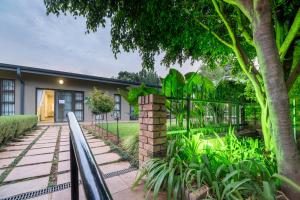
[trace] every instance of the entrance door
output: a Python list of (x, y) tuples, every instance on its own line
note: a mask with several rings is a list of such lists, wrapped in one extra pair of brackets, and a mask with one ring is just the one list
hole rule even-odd
[(56, 91), (56, 121), (59, 122), (65, 122), (67, 121), (67, 117), (66, 114), (71, 111), (74, 109), (72, 109), (73, 105), (73, 97), (72, 92), (64, 91)]
[(44, 122), (54, 122), (54, 90), (39, 89), (37, 90), (36, 101), (36, 108), (38, 119), (39, 121)]

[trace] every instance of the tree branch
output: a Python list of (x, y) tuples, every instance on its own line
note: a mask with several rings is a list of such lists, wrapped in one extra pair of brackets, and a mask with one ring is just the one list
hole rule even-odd
[(242, 20), (241, 13), (239, 9), (238, 11), (238, 21), (237, 19), (238, 24), (238, 28), (241, 32), (241, 34), (245, 39), (247, 43), (254, 47), (253, 39), (252, 38), (243, 25)]
[(232, 41), (234, 47), (236, 44), (236, 38), (234, 33), (232, 29), (229, 24), (229, 23), (221, 11), (216, 1), (217, 0), (212, 0), (212, 2), (217, 13), (223, 22), (225, 26), (226, 27), (230, 37)]
[(292, 25), (286, 37), (279, 50), (280, 60), (282, 61), (284, 58), (290, 46), (296, 35), (300, 29), (300, 8), (299, 8), (296, 15)]
[(233, 47), (232, 45), (223, 39), (217, 34), (213, 31), (211, 31), (211, 29), (207, 26), (197, 19), (195, 19), (197, 23), (212, 34), (215, 38), (228, 47), (232, 49)]
[(286, 82), (286, 86), (288, 91), (290, 91), (290, 90), (295, 82), (297, 78), (300, 73), (300, 60), (299, 60), (298, 64), (293, 70), (290, 74)]

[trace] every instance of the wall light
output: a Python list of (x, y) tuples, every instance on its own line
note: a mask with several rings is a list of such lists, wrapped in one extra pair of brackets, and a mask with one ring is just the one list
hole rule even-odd
[(61, 79), (57, 82), (61, 85), (63, 85), (64, 84), (64, 80)]

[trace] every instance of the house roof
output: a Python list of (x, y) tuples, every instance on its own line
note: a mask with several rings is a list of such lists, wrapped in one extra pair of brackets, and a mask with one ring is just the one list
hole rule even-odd
[[(10, 64), (0, 63), (0, 70), (3, 69), (1, 70), (15, 71), (20, 70), (21, 73), (25, 73), (41, 75), (54, 76), (60, 76), (60, 77), (76, 79), (82, 80), (93, 81), (103, 83), (115, 84), (119, 85), (132, 86), (138, 86), (142, 84), (138, 82), (136, 82), (126, 81), (112, 78), (108, 78), (96, 76), (81, 74), (69, 72), (60, 71), (54, 70), (44, 69), (32, 67), (16, 65)], [(148, 84), (145, 84), (149, 87), (154, 87), (159, 88), (160, 86)]]

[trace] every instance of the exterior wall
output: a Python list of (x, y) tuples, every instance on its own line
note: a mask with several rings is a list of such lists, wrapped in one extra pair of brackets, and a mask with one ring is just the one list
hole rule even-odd
[[(111, 84), (89, 81), (67, 78), (63, 78), (51, 76), (30, 74), (26, 73), (22, 73), (22, 78), (25, 83), (25, 107), (24, 114), (36, 114), (36, 89), (47, 89), (62, 90), (79, 91), (84, 92), (84, 97), (89, 96), (94, 86), (95, 87), (106, 92), (114, 98), (114, 94), (118, 94), (118, 88), (125, 88), (125, 86), (116, 84)], [(17, 79), (16, 72), (6, 71), (1, 70), (0, 73), (0, 78), (11, 79), (15, 79), (15, 114), (20, 114), (20, 83)], [(129, 121), (130, 106), (126, 100), (121, 96), (121, 121)], [(92, 121), (92, 115), (87, 105), (84, 103), (84, 121), (87, 122)], [(65, 80), (64, 81), (64, 85), (60, 85), (57, 81), (61, 79)], [(113, 120), (109, 112), (108, 117), (109, 121)]]

